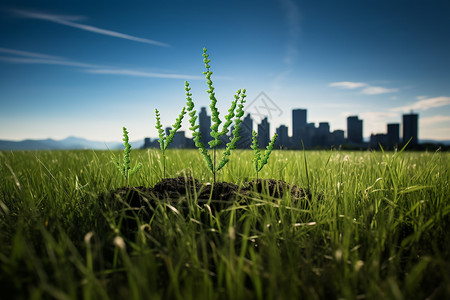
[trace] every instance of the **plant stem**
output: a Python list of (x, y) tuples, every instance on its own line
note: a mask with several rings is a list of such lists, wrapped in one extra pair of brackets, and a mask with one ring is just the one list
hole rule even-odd
[(213, 182), (215, 185), (216, 179), (216, 147), (214, 147), (213, 150), (213, 158), (214, 156), (213, 165)]
[(165, 154), (163, 151), (163, 179), (165, 179)]

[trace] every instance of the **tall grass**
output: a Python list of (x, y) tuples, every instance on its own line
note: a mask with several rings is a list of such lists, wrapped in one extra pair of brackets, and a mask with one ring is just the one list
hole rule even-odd
[[(449, 153), (320, 152), (274, 151), (267, 166), (260, 173), (260, 178), (275, 178), (310, 189), (313, 197), (297, 201), (287, 196), (277, 200), (264, 193), (250, 201), (240, 201), (218, 213), (188, 194), (184, 210), (163, 200), (157, 202), (149, 222), (136, 215), (137, 228), (131, 237), (125, 233), (119, 219), (126, 212), (116, 204), (106, 201), (101, 195), (122, 186), (123, 182), (110, 159), (110, 153), (99, 151), (43, 151), (39, 152), (0, 152), (0, 297), (23, 299), (55, 298), (60, 299), (171, 299), (362, 299), (366, 298), (403, 299), (445, 298), (450, 296), (450, 246)], [(212, 176), (197, 150), (167, 150), (166, 177), (193, 176), (203, 182), (213, 182)], [(152, 186), (161, 180), (160, 155), (157, 150), (134, 150), (132, 159), (143, 164), (142, 170), (130, 179), (129, 186)], [(253, 179), (252, 151), (236, 150), (225, 172), (219, 173), (218, 181), (227, 181), (239, 184)]]

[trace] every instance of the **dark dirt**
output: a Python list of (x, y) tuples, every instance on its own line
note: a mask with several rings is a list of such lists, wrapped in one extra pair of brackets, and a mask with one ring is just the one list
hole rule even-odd
[(133, 208), (151, 205), (158, 199), (164, 199), (174, 203), (178, 203), (189, 195), (192, 197), (196, 195), (200, 202), (211, 199), (212, 203), (216, 202), (221, 203), (227, 203), (231, 205), (233, 201), (250, 197), (254, 197), (258, 194), (266, 194), (273, 198), (283, 198), (285, 194), (290, 192), (290, 196), (295, 200), (304, 199), (311, 199), (311, 193), (306, 189), (301, 188), (296, 185), (273, 179), (259, 179), (255, 181), (244, 182), (241, 186), (227, 182), (216, 182), (214, 186), (210, 183), (200, 183), (197, 179), (190, 177), (177, 177), (175, 178), (166, 178), (157, 183), (153, 188), (141, 186), (137, 187), (122, 187), (110, 192), (109, 197), (127, 204)]
[[(114, 211), (125, 211), (125, 218), (122, 219), (123, 227), (131, 229), (137, 227), (135, 215), (145, 221), (149, 221), (153, 215), (153, 211), (159, 201), (165, 201), (175, 206), (182, 212), (186, 205), (183, 205), (188, 197), (196, 197), (200, 205), (208, 204), (213, 211), (219, 211), (229, 207), (236, 201), (241, 201), (248, 202), (257, 197), (261, 197), (261, 193), (275, 199), (279, 199), (284, 197), (285, 193), (289, 193), (294, 201), (311, 200), (311, 193), (306, 189), (301, 188), (296, 185), (292, 185), (280, 180), (270, 179), (259, 179), (255, 181), (244, 182), (241, 186), (227, 182), (216, 182), (214, 186), (210, 183), (201, 183), (196, 179), (192, 177), (177, 177), (175, 178), (166, 178), (157, 183), (153, 188), (141, 186), (135, 187), (122, 187), (101, 196), (102, 199), (112, 207)], [(305, 205), (309, 206), (309, 201), (304, 201)]]

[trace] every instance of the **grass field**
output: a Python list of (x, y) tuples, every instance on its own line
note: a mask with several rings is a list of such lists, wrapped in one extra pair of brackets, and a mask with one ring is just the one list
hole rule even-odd
[[(283, 180), (311, 190), (312, 200), (294, 201), (286, 196), (280, 200), (263, 194), (247, 202), (238, 201), (227, 209), (215, 213), (194, 198), (185, 200), (189, 208), (182, 212), (161, 199), (150, 222), (137, 221), (139, 226), (132, 238), (123, 235), (120, 221), (125, 209), (117, 210), (117, 204), (106, 201), (101, 195), (124, 185), (124, 180), (110, 160), (110, 152), (94, 151), (44, 151), (40, 152), (0, 152), (0, 298), (5, 299), (320, 299), (440, 299), (450, 298), (450, 216), (449, 185), (450, 155), (446, 153), (405, 152), (401, 153), (301, 151), (274, 151), (259, 177)], [(168, 150), (167, 155), (167, 177), (192, 176), (203, 182), (212, 181), (212, 177), (197, 150)], [(154, 150), (133, 150), (131, 156), (132, 165), (138, 161), (144, 166), (131, 180), (130, 186), (152, 186), (161, 180), (160, 152)], [(232, 152), (230, 163), (218, 173), (218, 180), (238, 183), (254, 179), (251, 150)]]

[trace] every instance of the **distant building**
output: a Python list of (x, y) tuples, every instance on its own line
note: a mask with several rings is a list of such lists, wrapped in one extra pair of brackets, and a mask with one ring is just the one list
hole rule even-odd
[(170, 130), (172, 130), (172, 128), (170, 127), (166, 127), (165, 130), (165, 135), (168, 136), (170, 135)]
[(171, 148), (186, 148), (186, 141), (185, 132), (183, 131), (177, 131), (174, 135), (173, 142), (168, 146)]
[(276, 130), (278, 137), (275, 143), (276, 148), (289, 148), (290, 146), (290, 139), (288, 135), (288, 127), (284, 126), (286, 125), (280, 125)]
[(399, 137), (400, 129), (400, 124), (396, 123), (389, 123), (391, 124), (387, 124), (387, 135), (386, 146), (387, 146), (392, 149), (397, 146), (400, 142), (400, 135)]
[(261, 148), (264, 148), (268, 146), (270, 139), (270, 124), (267, 117), (265, 117), (258, 126), (258, 143)]
[(363, 120), (361, 120), (356, 116), (349, 116), (347, 119), (347, 142), (350, 144), (362, 144), (363, 142)]
[(302, 133), (301, 138), (299, 145), (300, 148), (303, 148), (303, 144), (306, 149), (308, 149), (312, 148), (316, 146), (317, 128), (315, 127), (315, 123), (311, 122), (312, 123), (308, 123), (304, 129), (302, 129)]
[(410, 145), (417, 145), (418, 143), (418, 114), (411, 113), (409, 114), (404, 114), (403, 116), (403, 120), (402, 124), (403, 128), (403, 133), (402, 140), (403, 144), (407, 143), (411, 138)]
[(380, 145), (385, 149), (394, 149), (399, 143), (399, 124), (387, 124), (387, 134), (378, 133), (376, 134), (371, 134), (369, 143), (369, 147), (373, 149), (376, 149), (380, 147)]
[(206, 148), (209, 148), (208, 142), (212, 140), (212, 137), (210, 136), (211, 126), (211, 117), (207, 115), (206, 108), (207, 107), (201, 107), (201, 110), (199, 114), (199, 131), (201, 135), (201, 139), (200, 141), (204, 144)]
[(148, 138), (148, 137), (144, 139), (144, 145), (142, 147), (143, 149), (152, 148), (159, 148), (160, 146), (158, 139), (151, 140), (151, 138)]
[(371, 134), (369, 143), (369, 147), (373, 149), (375, 149), (379, 148), (380, 144), (384, 149), (387, 146), (388, 142), (387, 134), (383, 134), (379, 133), (377, 134)]
[(341, 145), (345, 144), (345, 138), (344, 131), (342, 130), (334, 130), (331, 134), (331, 139), (330, 144), (336, 146), (336, 147)]
[(296, 109), (292, 110), (292, 146), (295, 148), (301, 148), (301, 143), (302, 139), (305, 143), (306, 138), (307, 116), (307, 110), (305, 109)]
[(252, 143), (253, 121), (250, 114), (247, 114), (240, 126), (241, 127), (240, 132), (241, 139), (236, 143), (236, 147), (240, 149), (250, 149), (250, 147)]
[(319, 147), (329, 146), (330, 142), (329, 143), (330, 137), (329, 139), (330, 131), (330, 127), (328, 122), (321, 122), (320, 121), (319, 126), (316, 131), (316, 135), (315, 146), (321, 146)]
[(149, 137), (145, 137), (147, 138), (144, 138), (144, 145), (141, 147), (145, 149), (146, 148), (150, 148), (151, 144), (151, 139)]

